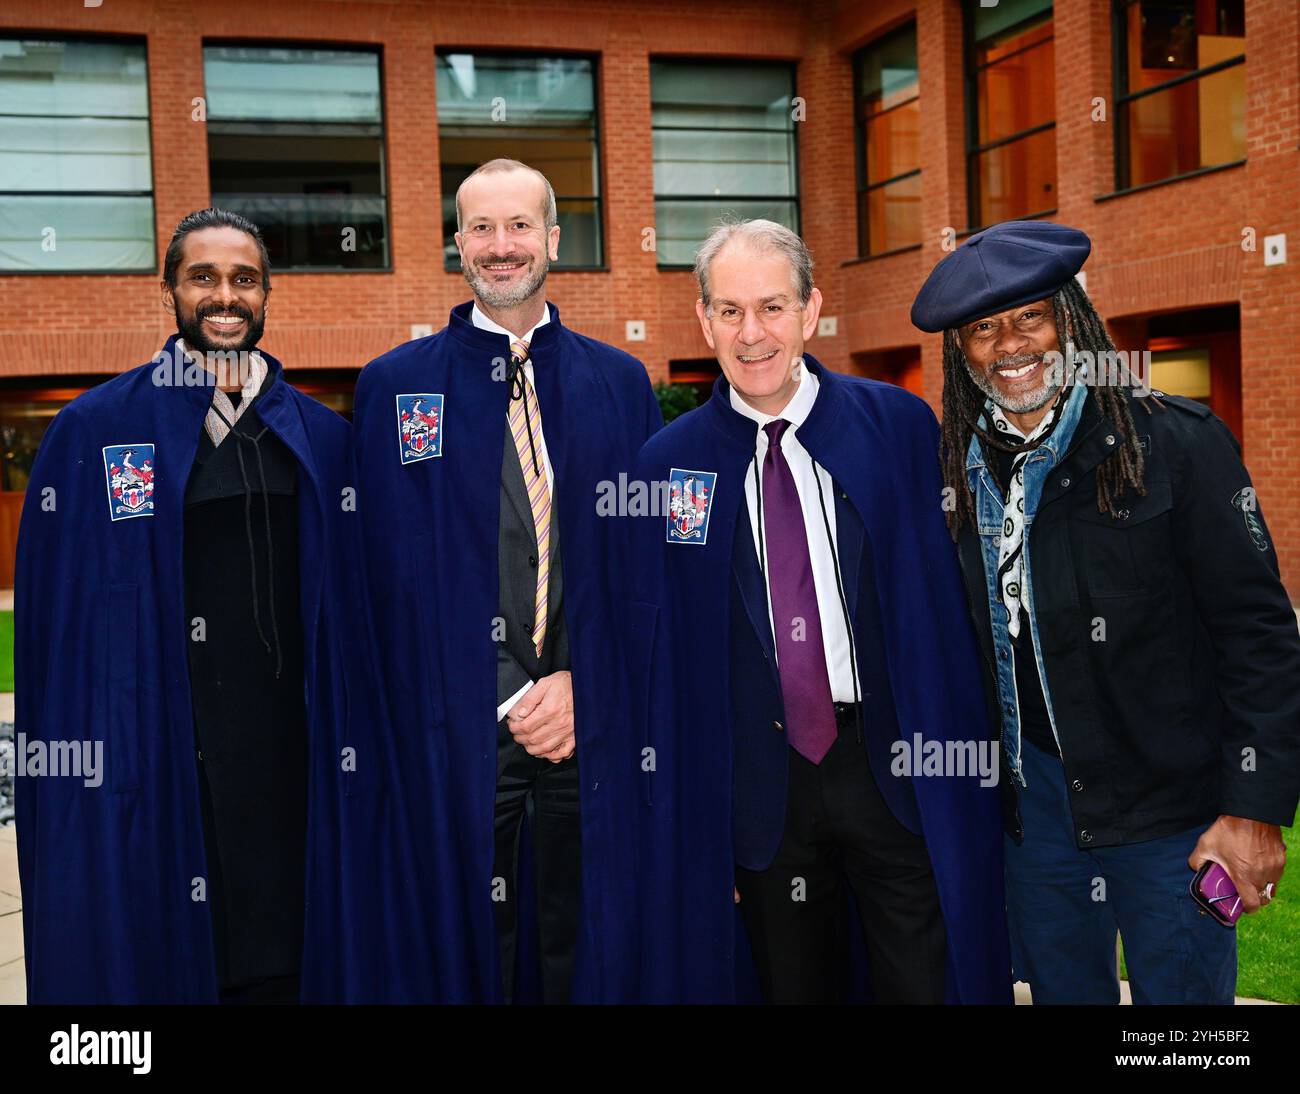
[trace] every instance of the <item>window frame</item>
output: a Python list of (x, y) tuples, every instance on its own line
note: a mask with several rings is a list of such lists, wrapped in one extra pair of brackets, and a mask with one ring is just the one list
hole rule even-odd
[[(974, 222), (980, 214), (980, 193), (978, 165), (980, 155), (1056, 128), (1055, 102), (1053, 106), (1053, 120), (980, 145), (979, 140), (979, 75), (982, 70), (976, 63), (978, 44), (975, 38), (975, 4), (962, 4), (963, 32), (963, 60), (964, 76), (967, 214), (967, 233), (983, 230), (991, 225)], [(1048, 208), (1024, 211), (1015, 215), (1015, 219), (1032, 219), (1054, 214), (1058, 207), (1054, 204)], [(1032, 15), (1003, 29), (1008, 32), (1024, 27), (1040, 16)], [(1043, 45), (1039, 42), (999, 58), (997, 63)], [(1055, 0), (1049, 6), (1049, 19), (1052, 24), (1051, 42), (1055, 43)], [(1059, 178), (1053, 184), (1059, 189)]]
[[(791, 101), (798, 97), (798, 61), (779, 57), (772, 58), (720, 57), (707, 54), (692, 54), (650, 53), (648, 63), (691, 64), (734, 68), (783, 67), (788, 69), (790, 75)], [(792, 122), (789, 132), (792, 146), (791, 164), (795, 188), (795, 195), (746, 195), (732, 200), (759, 202), (791, 202), (794, 208), (795, 234), (802, 234), (802, 185), (798, 123)], [(653, 88), (648, 96), (651, 109), (651, 165), (653, 174), (653, 137), (656, 130), (675, 131), (715, 132), (718, 127), (708, 129), (678, 126), (655, 126), (653, 122)], [(664, 200), (691, 202), (716, 202), (727, 199), (727, 195), (663, 195)], [(694, 263), (660, 263), (656, 253), (656, 269), (664, 271), (694, 270)], [(726, 129), (743, 132), (780, 132), (758, 127), (737, 130), (734, 126)], [(651, 204), (657, 204), (661, 197), (652, 185)]]
[[(919, 57), (919, 34), (915, 12), (912, 17), (877, 36), (854, 51), (851, 58), (853, 82), (853, 113), (855, 137), (855, 168), (856, 172), (855, 209), (857, 216), (856, 260), (867, 260), (914, 249), (922, 245), (922, 240), (873, 253), (864, 243), (869, 243), (868, 225), (862, 220), (863, 196), (872, 191), (921, 174), (921, 166), (875, 183), (867, 183), (868, 127), (870, 121), (920, 100)], [(909, 25), (917, 36), (917, 92), (914, 96), (866, 118), (858, 117), (863, 97), (861, 85), (861, 63), (867, 52)]]
[[(103, 33), (43, 30), (18, 28), (0, 28), (0, 39), (23, 41), (115, 43), (137, 45), (143, 48), (145, 65), (144, 74), (145, 95), (150, 111), (143, 119), (133, 116), (126, 120), (145, 120), (148, 137), (150, 189), (146, 191), (77, 191), (70, 194), (74, 197), (148, 197), (151, 203), (154, 232), (152, 266), (136, 268), (79, 268), (52, 270), (17, 270), (0, 268), (0, 277), (97, 276), (116, 275), (123, 276), (160, 275), (162, 267), (158, 223), (157, 187), (151, 91), (151, 66), (148, 35), (114, 32)], [(0, 191), (0, 197), (67, 196), (67, 191)], [(94, 115), (78, 115), (84, 117), (98, 117)]]
[[(458, 46), (443, 44), (435, 47), (434, 92), (434, 121), (439, 133), (439, 157), (434, 167), (439, 185), (437, 216), (440, 227), (442, 222), (442, 202), (448, 195), (442, 193), (442, 124), (438, 117), (437, 88), (437, 64), (440, 57), (450, 54), (469, 54), (475, 56), (571, 59), (589, 61), (592, 66), (592, 138), (595, 155), (595, 177), (598, 188), (596, 195), (564, 195), (556, 192), (557, 209), (561, 201), (594, 201), (597, 213), (599, 260), (598, 264), (564, 265), (549, 264), (548, 275), (576, 273), (610, 273), (608, 245), (607, 203), (608, 185), (604, 150), (602, 83), (604, 73), (601, 53), (584, 50), (537, 48), (509, 48)], [(447, 239), (439, 241), (443, 252), (442, 272), (461, 277), (462, 271), (458, 258), (455, 266), (449, 266), (445, 252)]]
[[(386, 263), (380, 266), (358, 267), (319, 265), (271, 266), (274, 277), (304, 274), (326, 274), (373, 275), (394, 273), (391, 195), (389, 183), (389, 167), (390, 155), (386, 84), (385, 52), (383, 42), (352, 44), (333, 40), (244, 38), (224, 36), (202, 36), (200, 43), (200, 53), (210, 47), (240, 47), (258, 49), (311, 49), (329, 52), (374, 54), (378, 64), (380, 174), (384, 212)], [(217, 118), (216, 123), (243, 126), (312, 126), (367, 127), (375, 123), (290, 121), (283, 119), (231, 119), (227, 121)], [(214, 121), (207, 107), (206, 59), (203, 64), (205, 113), (204, 117), (205, 143), (209, 125)], [(211, 157), (208, 153), (208, 203), (212, 201)]]
[(1114, 195), (1138, 191), (1245, 164), (1246, 157), (1222, 163), (1198, 167), (1190, 171), (1136, 184), (1132, 184), (1129, 140), (1130, 130), (1129, 112), (1126, 108), (1130, 103), (1191, 81), (1246, 63), (1245, 37), (1241, 54), (1175, 77), (1156, 85), (1133, 92), (1128, 90), (1128, 55), (1127, 9), (1142, 0), (1112, 0), (1111, 10), (1112, 54), (1112, 95), (1115, 108), (1114, 141)]

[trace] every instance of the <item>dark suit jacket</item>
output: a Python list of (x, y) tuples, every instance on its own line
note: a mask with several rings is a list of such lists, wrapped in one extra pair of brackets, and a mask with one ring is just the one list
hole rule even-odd
[(563, 580), (559, 539), (559, 521), (553, 518), (550, 525), (550, 559), (547, 627), (540, 659), (532, 642), (538, 560), (538, 548), (533, 518), (518, 454), (507, 422), (502, 463), (498, 557), (499, 579), (499, 615), (504, 621), (504, 636), (497, 644), (497, 701), (498, 707), (528, 682), (570, 667), (570, 651), (563, 613)]
[[(734, 744), (733, 821), (737, 863), (748, 869), (765, 869), (775, 857), (784, 829), (789, 756), (784, 709), (762, 574), (758, 562), (747, 504), (740, 504), (734, 543), (731, 600), (731, 680)], [(833, 488), (838, 562), (851, 617), (864, 714), (864, 743), (879, 790), (901, 823), (919, 834), (920, 820), (910, 779), (890, 776), (891, 746), (900, 736), (888, 670), (872, 548), (861, 518), (838, 484)]]

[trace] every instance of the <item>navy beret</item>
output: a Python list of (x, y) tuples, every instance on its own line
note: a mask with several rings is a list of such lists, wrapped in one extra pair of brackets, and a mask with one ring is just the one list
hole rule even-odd
[(989, 315), (1051, 296), (1079, 271), (1089, 255), (1092, 243), (1082, 230), (1047, 221), (1005, 221), (975, 234), (935, 266), (920, 290), (911, 309), (911, 322), (921, 330), (931, 333), (958, 327)]

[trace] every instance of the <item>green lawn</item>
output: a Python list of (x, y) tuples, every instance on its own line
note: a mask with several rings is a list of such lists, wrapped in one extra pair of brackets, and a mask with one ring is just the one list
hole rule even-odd
[(0, 611), (0, 692), (12, 692), (14, 687), (13, 649), (14, 641), (14, 612), (10, 611)]
[[(1239, 968), (1237, 990), (1239, 995), (1295, 1004), (1300, 1003), (1300, 869), (1293, 860), (1278, 889), (1277, 894), (1266, 909), (1254, 915), (1243, 917), (1238, 924)], [(1289, 859), (1294, 859), (1300, 846), (1297, 826), (1282, 829)]]
[[(1292, 863), (1267, 909), (1238, 921), (1238, 975), (1236, 991), (1238, 995), (1300, 1005), (1300, 877), (1298, 868)], [(1293, 858), (1300, 843), (1296, 825), (1282, 830), (1289, 858)], [(1125, 975), (1121, 954), (1121, 974)]]

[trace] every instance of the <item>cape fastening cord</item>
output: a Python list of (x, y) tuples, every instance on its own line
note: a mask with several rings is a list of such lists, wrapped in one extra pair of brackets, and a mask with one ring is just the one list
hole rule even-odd
[(246, 533), (249, 550), (253, 618), (258, 635), (268, 653), (273, 651), (267, 640), (261, 624), (258, 605), (255, 550), (251, 525), (251, 491), (242, 449), (238, 443), (248, 443), (252, 445), (257, 457), (259, 476), (264, 502), (264, 513), (268, 553), (268, 593), (270, 601), (271, 623), (276, 663), (275, 677), (279, 679), (282, 667), (282, 651), (279, 638), (274, 596), (274, 571), (273, 544), (267, 487), (262, 456), (259, 443), (270, 427), (265, 427), (254, 437), (246, 436), (236, 431), (233, 425), (214, 404), (212, 408), (229, 428), (229, 435), (237, 439), (236, 451), (244, 487)]
[(809, 454), (813, 467), (823, 521), (828, 543), (831, 551), (839, 601), (850, 645), (851, 667), (854, 701), (856, 709), (855, 716), (858, 743), (863, 744), (864, 717), (858, 681), (855, 642), (853, 629), (845, 595), (835, 542), (832, 535), (824, 499), (823, 490), (816, 460)]
[(540, 477), (542, 472), (537, 460), (537, 455), (531, 428), (531, 419), (528, 413), (526, 376), (523, 371), (522, 360), (512, 352), (510, 365), (508, 371), (508, 381), (511, 386), (511, 401), (523, 400), (524, 404), (523, 408), (531, 458), (535, 473)]

